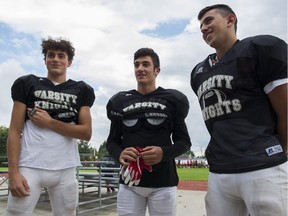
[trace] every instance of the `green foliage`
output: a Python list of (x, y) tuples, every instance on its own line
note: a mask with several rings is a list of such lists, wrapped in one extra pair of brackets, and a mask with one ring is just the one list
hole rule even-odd
[(94, 154), (94, 150), (90, 145), (88, 142), (88, 141), (87, 141), (82, 140), (78, 141), (78, 148), (80, 156), (80, 160), (83, 161), (89, 161), (94, 159), (95, 160)]
[(4, 126), (0, 126), (0, 164), (7, 161), (7, 157), (6, 154), (7, 156), (6, 146), (8, 134), (9, 129), (8, 128)]
[(80, 140), (79, 142), (78, 140), (78, 145), (79, 153), (91, 153), (92, 147), (90, 147), (90, 144), (86, 141)]
[(181, 156), (186, 156), (188, 158), (189, 157), (194, 158), (195, 156), (194, 152), (193, 151), (192, 152), (190, 148), (187, 152), (186, 152)]
[(100, 145), (98, 153), (98, 159), (108, 155), (108, 151), (106, 150), (107, 142), (108, 141), (104, 141), (102, 145)]
[(92, 148), (88, 142), (86, 141), (81, 140), (79, 141), (78, 142), (78, 147), (80, 155), (81, 161), (95, 161), (98, 159), (108, 155), (108, 153), (106, 149), (107, 143), (107, 141), (104, 141), (102, 145), (100, 145), (99, 149), (97, 152), (96, 148)]

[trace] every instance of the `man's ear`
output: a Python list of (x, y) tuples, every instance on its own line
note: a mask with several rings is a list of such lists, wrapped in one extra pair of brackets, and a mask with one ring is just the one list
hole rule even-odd
[(227, 16), (227, 27), (229, 27), (229, 28), (233, 26), (234, 25), (235, 25), (237, 18), (234, 14), (231, 14)]
[(160, 72), (160, 68), (158, 68), (160, 67), (156, 68), (154, 74), (155, 72), (156, 77)]
[(69, 68), (72, 64), (72, 60), (68, 60), (68, 66)]

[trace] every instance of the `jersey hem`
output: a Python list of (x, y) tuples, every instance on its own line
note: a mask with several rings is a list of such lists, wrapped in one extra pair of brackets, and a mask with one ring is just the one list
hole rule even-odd
[(214, 169), (210, 167), (209, 171), (213, 173), (222, 174), (227, 174), (242, 173), (255, 171), (259, 170), (273, 167), (284, 163), (287, 162), (287, 156), (286, 158), (281, 160), (276, 163), (270, 164), (266, 164), (262, 166), (248, 168), (244, 168), (237, 170), (228, 170), (218, 169)]

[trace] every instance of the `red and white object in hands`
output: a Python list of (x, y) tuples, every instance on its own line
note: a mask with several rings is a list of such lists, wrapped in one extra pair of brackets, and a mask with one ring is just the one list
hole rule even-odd
[[(150, 165), (146, 165), (141, 157), (137, 157), (137, 160), (135, 161), (130, 161), (129, 165), (127, 166), (123, 166), (121, 170), (121, 172), (122, 178), (125, 184), (128, 184), (129, 188), (130, 187), (134, 185), (138, 185), (139, 184), (142, 177), (143, 169), (145, 169), (149, 171), (150, 172), (152, 172), (152, 166)], [(142, 148), (138, 147), (135, 148), (140, 152), (142, 152)]]

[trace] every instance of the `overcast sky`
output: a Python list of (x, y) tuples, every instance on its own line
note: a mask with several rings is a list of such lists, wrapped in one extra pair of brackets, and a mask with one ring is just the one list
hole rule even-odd
[(106, 139), (109, 132), (109, 121), (106, 116), (106, 104), (111, 96), (121, 90), (127, 90), (136, 88), (133, 66), (133, 54), (138, 48), (145, 47), (153, 48), (159, 54), (161, 66), (161, 72), (157, 79), (157, 85), (166, 88), (175, 88), (187, 95), (190, 103), (190, 111), (186, 120), (192, 143), (192, 150), (198, 155), (204, 152), (209, 140), (209, 136), (205, 127), (197, 100), (190, 87), (190, 73), (193, 67), (214, 51), (204, 43), (201, 37), (197, 15), (202, 8), (209, 5), (219, 3), (229, 4), (237, 14), (238, 20), (238, 39), (261, 34), (271, 34), (287, 41), (287, 0), (222, 0), (221, 2), (210, 0), (100, 0), (8, 0), (0, 2), (0, 96), (1, 100), (0, 111), (0, 125), (9, 126), (12, 104), (10, 89), (14, 80), (20, 76), (33, 73), (39, 76), (46, 76), (47, 72), (43, 60), (40, 44), (42, 38), (53, 37), (61, 37), (71, 40), (76, 49), (73, 65), (68, 70), (67, 79), (83, 80), (90, 84), (95, 90), (96, 100), (91, 110), (93, 119), (93, 135), (90, 143), (92, 147), (98, 148)]

